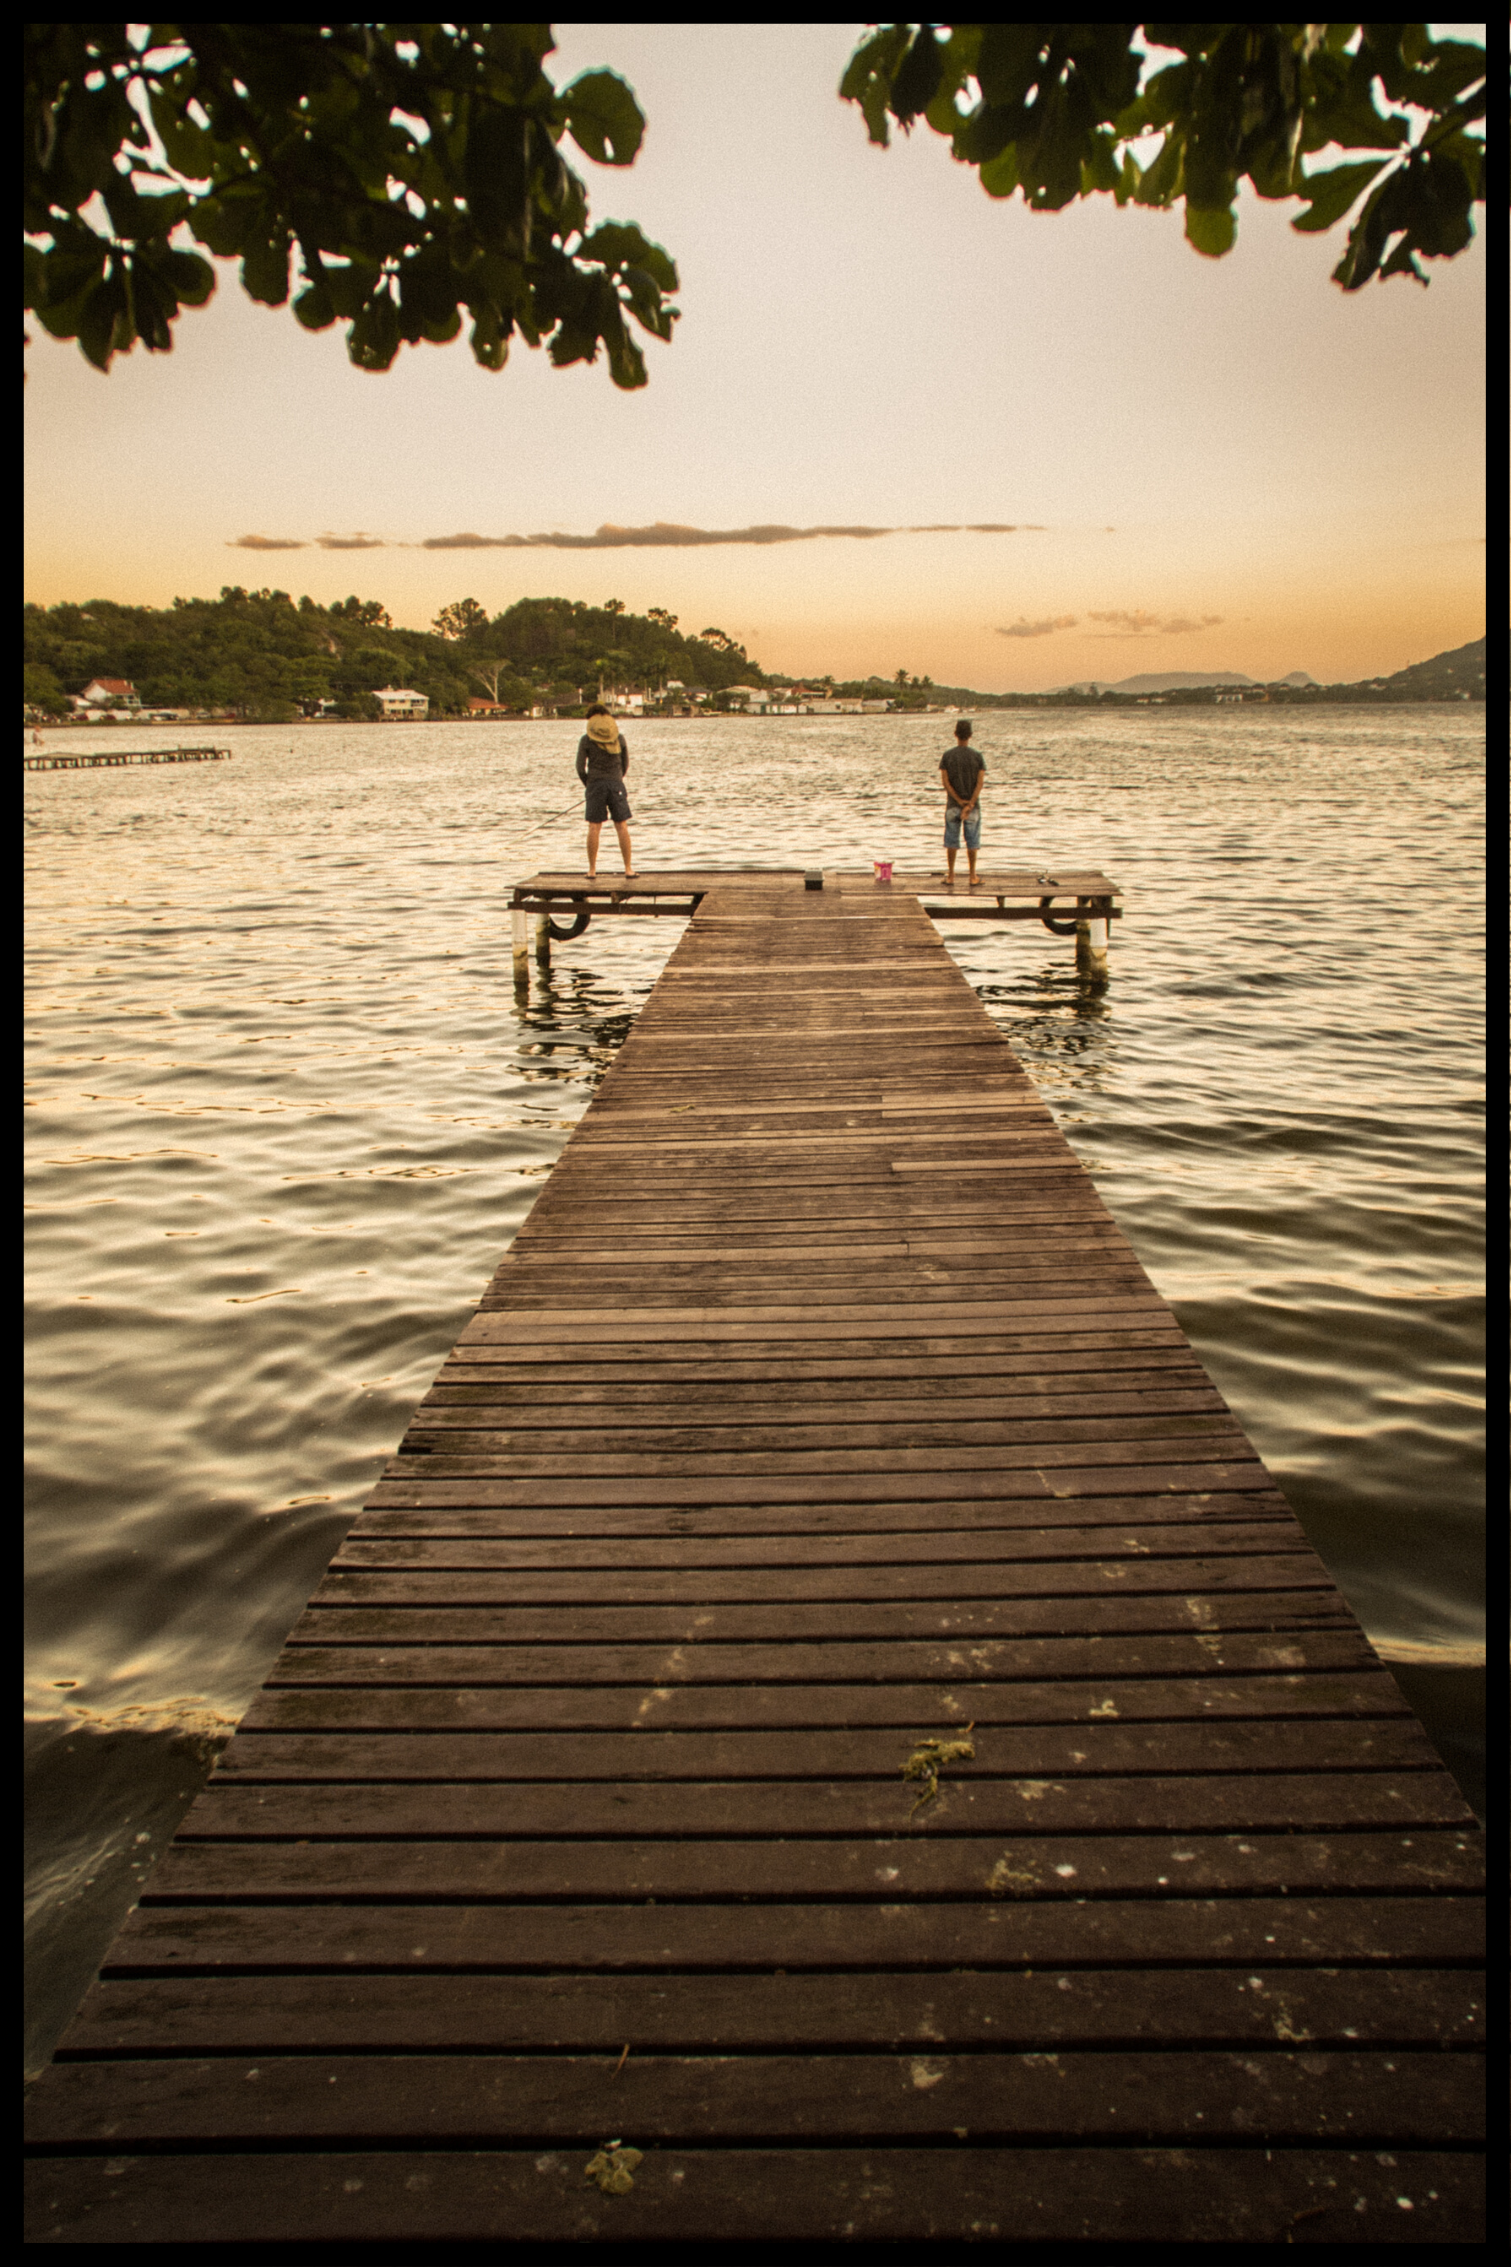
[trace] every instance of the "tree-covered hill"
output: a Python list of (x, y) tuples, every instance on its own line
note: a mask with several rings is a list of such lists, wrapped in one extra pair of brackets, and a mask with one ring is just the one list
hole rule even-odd
[(1384, 689), (1407, 698), (1434, 700), (1485, 697), (1486, 639), (1482, 638), (1404, 669), (1381, 681)]
[(671, 680), (712, 691), (762, 678), (738, 643), (713, 626), (693, 636), (679, 633), (676, 618), (660, 610), (633, 616), (616, 600), (598, 608), (565, 599), (526, 599), (493, 618), (472, 599), (444, 608), (433, 633), (397, 629), (380, 602), (352, 597), (329, 607), (279, 591), (225, 587), (218, 600), (176, 599), (170, 609), (124, 606), (105, 600), (24, 609), (25, 699), (30, 706), (59, 715), (94, 676), (129, 679), (144, 706), (232, 710), (250, 721), (286, 721), (321, 712), (360, 718), (378, 713), (370, 695), (381, 686), (409, 687), (428, 696), (432, 715), (464, 714), (472, 697), (512, 708), (576, 706), (604, 685), (659, 690)]
[[(100, 601), (24, 609), (25, 704), (32, 713), (61, 716), (93, 677), (129, 679), (145, 707), (230, 712), (247, 721), (282, 722), (322, 714), (365, 720), (380, 714), (372, 695), (380, 687), (406, 687), (427, 695), (432, 717), (466, 715), (470, 699), (513, 711), (578, 709), (603, 688), (655, 695), (679, 684), (714, 696), (736, 685), (765, 686), (777, 702), (797, 681), (786, 673), (764, 673), (736, 641), (714, 626), (689, 637), (663, 608), (635, 615), (614, 599), (598, 607), (560, 598), (524, 598), (494, 617), (470, 597), (442, 608), (431, 633), (396, 629), (381, 602), (352, 597), (328, 607), (278, 591), (225, 587), (217, 600), (177, 599), (169, 610)], [(1484, 638), (1386, 677), (1353, 684), (1251, 687), (1242, 696), (1294, 704), (1485, 698)], [(1132, 696), (1110, 690), (991, 694), (939, 684), (901, 669), (892, 677), (842, 681), (811, 676), (801, 682), (845, 697), (887, 698), (897, 710), (1121, 704)], [(1199, 706), (1218, 698), (1218, 688), (1203, 687), (1160, 694), (1161, 702)]]

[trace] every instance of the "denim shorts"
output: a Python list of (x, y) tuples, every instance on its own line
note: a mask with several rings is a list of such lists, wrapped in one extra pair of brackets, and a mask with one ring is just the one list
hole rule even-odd
[(586, 783), (586, 797), (585, 816), (588, 824), (601, 824), (607, 817), (617, 824), (626, 823), (632, 815), (625, 785), (622, 779), (613, 780), (606, 778), (590, 777)]
[[(944, 845), (947, 849), (959, 850), (961, 836), (962, 808), (951, 801), (947, 807), (945, 822)], [(981, 812), (979, 801), (965, 821), (965, 840), (968, 850), (973, 852), (979, 849), (981, 828)]]

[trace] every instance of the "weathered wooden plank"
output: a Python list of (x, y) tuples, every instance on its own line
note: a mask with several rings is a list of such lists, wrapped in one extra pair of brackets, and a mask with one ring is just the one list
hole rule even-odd
[[(1128, 1596), (1174, 1592), (1332, 1590), (1331, 1578), (1297, 1531), (1294, 1547), (1269, 1552), (1170, 1559), (1082, 1560), (1001, 1562), (977, 1561), (908, 1567), (907, 1583), (916, 1600), (964, 1600)], [(590, 1591), (600, 1606), (827, 1601), (837, 1605), (890, 1597), (898, 1587), (897, 1573), (888, 1566), (702, 1567), (697, 1565), (674, 1568), (594, 1568)], [(312, 1595), (312, 1606), (464, 1606), (551, 1604), (575, 1607), (586, 1585), (578, 1569), (422, 1569), (329, 1572)]]
[(733, 1218), (673, 1221), (663, 1214), (624, 1215), (610, 1224), (596, 1219), (515, 1240), (508, 1263), (515, 1269), (572, 1265), (621, 1266), (737, 1259), (766, 1271), (789, 1258), (828, 1268), (842, 1262), (913, 1262), (976, 1268), (990, 1263), (1002, 1269), (1055, 1264), (1090, 1269), (1099, 1257), (1122, 1258), (1113, 1228), (1089, 1221), (1079, 1228), (1036, 1222), (1021, 1229), (1011, 1223), (974, 1237), (900, 1212), (889, 1219), (878, 1213), (871, 1221), (846, 1224), (763, 1215), (743, 1222)]
[(1102, 1497), (1016, 1497), (919, 1503), (726, 1504), (706, 1506), (448, 1507), (446, 1503), (360, 1512), (339, 1555), (346, 1560), (353, 1545), (386, 1538), (512, 1538), (548, 1549), (558, 1540), (613, 1540), (634, 1555), (640, 1537), (734, 1542), (771, 1536), (800, 1556), (834, 1548), (863, 1557), (894, 1547), (904, 1558), (933, 1542), (941, 1559), (973, 1549), (972, 1534), (989, 1538), (981, 1547), (990, 1556), (993, 1534), (1033, 1533), (1051, 1519), (1069, 1557), (1077, 1555), (1081, 1530), (1100, 1531), (1110, 1537), (1103, 1553), (1126, 1548), (1130, 1530), (1190, 1526), (1212, 1537), (1210, 1549), (1223, 1549), (1233, 1526), (1281, 1523), (1289, 1532), (1295, 1517), (1281, 1497), (1261, 1490), (1188, 1496)]
[[(517, 1395), (525, 1405), (536, 1399), (567, 1406), (598, 1403), (608, 1391), (622, 1393), (625, 1407), (654, 1402), (666, 1393), (728, 1397), (730, 1405), (766, 1397), (763, 1390), (779, 1384), (785, 1396), (826, 1398), (837, 1380), (844, 1384), (846, 1398), (862, 1400), (894, 1394), (899, 1383), (926, 1384), (948, 1396), (959, 1383), (960, 1369), (931, 1340), (913, 1357), (890, 1346), (881, 1354), (864, 1347), (854, 1354), (762, 1358), (746, 1347), (719, 1359), (680, 1359), (673, 1353), (572, 1360), (563, 1353), (547, 1363), (498, 1347), (448, 1356), (423, 1405), (449, 1402), (454, 1391)], [(1073, 1385), (1094, 1377), (1104, 1378), (1109, 1389), (1121, 1388), (1125, 1377), (1180, 1380), (1201, 1374), (1187, 1347), (1169, 1324), (1158, 1329), (1057, 1335), (1048, 1349), (998, 1352), (989, 1345), (973, 1349), (973, 1373), (987, 1390), (1010, 1395), (1022, 1379), (1026, 1390), (1051, 1390), (1059, 1379)]]
[(695, 1567), (942, 1564), (961, 1562), (1102, 1559), (1114, 1553), (1163, 1558), (1262, 1551), (1268, 1548), (1307, 1547), (1294, 1519), (1283, 1513), (1263, 1522), (1210, 1522), (1181, 1526), (1146, 1525), (1129, 1534), (1106, 1527), (986, 1528), (940, 1534), (814, 1536), (806, 1533), (760, 1538), (712, 1536), (700, 1529), (657, 1538), (626, 1538), (609, 1533), (600, 1538), (491, 1540), (375, 1537), (366, 1533), (350, 1535), (331, 1562), (332, 1572), (409, 1568), (443, 1569)]
[(1173, 1722), (1249, 1718), (1269, 1723), (1290, 1718), (1411, 1718), (1394, 1680), (1381, 1670), (1354, 1670), (1261, 1676), (1124, 1679), (1087, 1684), (961, 1681), (947, 1685), (717, 1686), (505, 1689), (464, 1687), (309, 1691), (265, 1688), (245, 1714), (238, 1731), (566, 1730), (733, 1729), (748, 1733), (764, 1729), (881, 1726), (909, 1728), (973, 1725)]
[(920, 1898), (1002, 1897), (1065, 1900), (1109, 1896), (1476, 1892), (1484, 1887), (1483, 1837), (1477, 1833), (1419, 1829), (1408, 1833), (1020, 1837), (1004, 1846), (965, 1837), (765, 1842), (426, 1841), (174, 1843), (152, 1874), (143, 1905), (278, 1902), (553, 1902), (739, 1899), (905, 1902)]
[[(356, 1644), (395, 1662), (402, 1647), (454, 1682), (489, 1681), (514, 1648), (661, 1645), (663, 1668), (648, 1681), (671, 1682), (680, 1657), (741, 1642), (761, 1647), (761, 1657), (746, 1655), (745, 1673), (758, 1681), (808, 1681), (815, 1675), (815, 1647), (870, 1640), (874, 1674), (885, 1674), (879, 1648), (911, 1640), (943, 1639), (954, 1647), (957, 1666), (981, 1675), (990, 1657), (1006, 1663), (1001, 1641), (1013, 1642), (1012, 1662), (1028, 1675), (1032, 1640), (1102, 1640), (1136, 1634), (1197, 1633), (1215, 1663), (1224, 1653), (1219, 1634), (1227, 1630), (1275, 1632), (1350, 1631), (1353, 1621), (1334, 1591), (1302, 1588), (1289, 1591), (1246, 1591), (941, 1601), (931, 1605), (906, 1600), (831, 1604), (691, 1604), (679, 1606), (310, 1607), (290, 1635), (290, 1655)], [(267, 1681), (284, 1681), (281, 1660)], [(300, 1659), (301, 1680), (313, 1670), (307, 1659)], [(445, 1648), (463, 1649), (442, 1663)]]
[(774, 1907), (760, 1904), (660, 1906), (467, 1905), (320, 1907), (295, 1914), (280, 1906), (138, 1907), (130, 1914), (101, 1967), (103, 1978), (211, 1973), (399, 1971), (498, 1973), (616, 1971), (894, 1970), (1201, 1965), (1332, 1966), (1374, 1963), (1439, 1969), (1484, 1959), (1482, 1901), (1448, 1897), (1343, 1898), (1261, 1898), (1098, 1900), (1069, 1905), (1023, 1900), (982, 1903)]
[(223, 1976), (108, 1980), (92, 1986), (62, 2044), (62, 2060), (109, 2055), (511, 2051), (615, 2053), (622, 2047), (688, 2053), (890, 2048), (1055, 2051), (1068, 2046), (1103, 2049), (1402, 2046), (1473, 2047), (1485, 2039), (1485, 1994), (1467, 1988), (1462, 1970), (1276, 1968), (1258, 1962), (1237, 1967), (941, 1973), (519, 1975), (483, 1992), (474, 1977), (408, 1973), (374, 1976)]
[[(922, 1477), (951, 1484), (972, 1472), (997, 1475), (1014, 1465), (1043, 1473), (1103, 1466), (1122, 1471), (1144, 1463), (1182, 1472), (1181, 1489), (1199, 1485), (1203, 1466), (1224, 1472), (1241, 1460), (1248, 1444), (1238, 1427), (1219, 1418), (1166, 1419), (1167, 1429), (1147, 1438), (1034, 1439), (1018, 1444), (886, 1449), (805, 1449), (682, 1453), (628, 1448), (617, 1454), (559, 1451), (553, 1456), (512, 1453), (401, 1452), (384, 1467), (384, 1478), (428, 1481), (461, 1478), (537, 1478), (637, 1480), (660, 1494), (676, 1479), (744, 1478), (761, 1482), (796, 1476), (816, 1488), (827, 1477), (884, 1476), (893, 1481)], [(1177, 1452), (1184, 1461), (1174, 1468), (1169, 1461)], [(1249, 1451), (1256, 1472), (1264, 1471)]]
[[(1141, 1271), (1119, 1259), (1084, 1268), (1051, 1257), (1041, 1267), (1031, 1260), (979, 1259), (969, 1267), (924, 1253), (867, 1259), (766, 1261), (758, 1252), (743, 1256), (732, 1248), (722, 1260), (685, 1261), (670, 1255), (657, 1262), (658, 1296), (684, 1293), (693, 1307), (723, 1299), (731, 1269), (740, 1269), (740, 1300), (790, 1296), (795, 1274), (811, 1292), (818, 1312), (836, 1301), (853, 1302), (872, 1290), (889, 1297), (932, 1297), (943, 1287), (969, 1287), (974, 1296), (1010, 1295), (1026, 1301), (1061, 1297), (1127, 1295), (1146, 1287)], [(520, 1256), (488, 1289), (480, 1311), (495, 1312), (500, 1301), (514, 1307), (551, 1304), (576, 1290), (581, 1274), (572, 1264)], [(593, 1264), (599, 1295), (640, 1294), (644, 1274), (630, 1254)]]
[(1271, 2158), (1262, 2148), (1164, 2150), (1086, 2149), (653, 2149), (638, 2168), (631, 2196), (605, 2196), (583, 2174), (583, 2155), (490, 2149), (464, 2153), (282, 2153), (273, 2182), (259, 2154), (60, 2158), (34, 2164), (28, 2175), (27, 2241), (81, 2243), (157, 2241), (166, 2226), (180, 2242), (233, 2242), (251, 2225), (268, 2241), (733, 2241), (931, 2241), (1013, 2237), (1040, 2241), (1261, 2242), (1358, 2239), (1359, 2216), (1367, 2215), (1370, 2242), (1481, 2243), (1484, 2239), (1484, 2163), (1450, 2151), (1411, 2150), (1383, 2168), (1376, 2153), (1296, 2149)]
[[(457, 1346), (508, 1345), (515, 1338), (536, 1341), (555, 1324), (574, 1341), (620, 1331), (641, 1338), (737, 1339), (754, 1331), (789, 1339), (828, 1334), (836, 1324), (848, 1325), (843, 1335), (860, 1340), (915, 1335), (969, 1337), (1050, 1324), (1056, 1315), (1082, 1311), (1095, 1303), (1089, 1295), (1068, 1294), (1049, 1300), (969, 1299), (943, 1292), (954, 1310), (948, 1317), (939, 1313), (939, 1300), (923, 1297), (908, 1301), (832, 1303), (819, 1323), (811, 1320), (811, 1307), (777, 1303), (741, 1303), (736, 1285), (731, 1303), (699, 1308), (684, 1305), (666, 1308), (638, 1301), (631, 1304), (557, 1305), (518, 1312), (474, 1316), (462, 1333)], [(1121, 1292), (1101, 1305), (1109, 1320), (1136, 1323), (1168, 1310), (1154, 1294), (1137, 1296)]]
[(941, 1783), (937, 1801), (914, 1813), (915, 1788), (902, 1781), (687, 1782), (625, 1784), (346, 1784), (252, 1786), (217, 1780), (195, 1801), (178, 1831), (183, 1839), (297, 1839), (310, 1836), (548, 1837), (863, 1837), (904, 1832), (1009, 1837), (1045, 1834), (1284, 1830), (1326, 1831), (1469, 1827), (1473, 1818), (1447, 1773), (1439, 1769), (1395, 1772), (1222, 1773)]
[(988, 1679), (1013, 1686), (1039, 1678), (1094, 1679), (1115, 1688), (1118, 1680), (1175, 1675), (1376, 1668), (1377, 1663), (1351, 1618), (1334, 1610), (1285, 1617), (1264, 1613), (1257, 1628), (1203, 1627), (1193, 1636), (1189, 1613), (1182, 1633), (921, 1640), (892, 1636), (861, 1643), (848, 1636), (809, 1643), (797, 1632), (785, 1643), (727, 1641), (712, 1633), (680, 1638), (675, 1627), (657, 1642), (625, 1641), (574, 1631), (575, 1642), (466, 1640), (476, 1623), (459, 1615), (389, 1615), (373, 1610), (306, 1613), (270, 1674), (263, 1691), (330, 1686), (496, 1690), (625, 1686), (640, 1696), (718, 1684), (778, 1693), (802, 1686), (868, 1684), (878, 1691), (931, 1679), (965, 1691)]
[[(816, 1728), (716, 1730), (641, 1728), (626, 1731), (442, 1730), (364, 1732), (254, 1729), (238, 1731), (217, 1761), (216, 1782), (537, 1782), (879, 1780), (899, 1771), (921, 1735), (943, 1727), (937, 1706), (913, 1729)], [(950, 1779), (975, 1782), (1032, 1775), (1076, 1777), (1189, 1771), (1404, 1770), (1437, 1768), (1437, 1758), (1414, 1717), (1141, 1724), (1091, 1720), (1068, 1728), (974, 1726), (974, 1758), (952, 1764)]]
[(861, 1505), (880, 1503), (1063, 1501), (1248, 1492), (1270, 1498), (1275, 1485), (1257, 1458), (1225, 1462), (1087, 1465), (1030, 1466), (895, 1472), (888, 1469), (743, 1474), (713, 1471), (690, 1478), (665, 1474), (648, 1480), (637, 1475), (507, 1478), (486, 1473), (457, 1477), (440, 1472), (435, 1458), (414, 1459), (404, 1477), (380, 1479), (367, 1500), (374, 1509), (449, 1505), (479, 1508), (515, 1506), (591, 1508), (600, 1505), (696, 1508), (762, 1504)]
[(722, 1408), (712, 1402), (614, 1405), (608, 1397), (596, 1409), (579, 1404), (569, 1412), (540, 1403), (522, 1408), (510, 1400), (425, 1411), (412, 1422), (407, 1436), (473, 1434), (491, 1439), (515, 1432), (545, 1435), (547, 1447), (559, 1436), (579, 1445), (585, 1435), (597, 1441), (627, 1431), (681, 1436), (699, 1432), (736, 1436), (735, 1444), (711, 1440), (710, 1445), (765, 1445), (764, 1434), (818, 1433), (856, 1445), (883, 1445), (886, 1436), (904, 1429), (913, 1436), (902, 1445), (922, 1446), (926, 1435), (978, 1445), (993, 1437), (977, 1428), (1061, 1420), (1156, 1417), (1228, 1411), (1217, 1390), (1200, 1385), (1125, 1393), (1026, 1394), (1000, 1400), (988, 1395), (940, 1414), (935, 1403), (902, 1401), (864, 1412), (843, 1403), (784, 1407)]
[[(598, 1385), (564, 1379), (545, 1384), (526, 1372), (517, 1377), (486, 1369), (472, 1382), (446, 1382), (456, 1373), (446, 1370), (418, 1405), (418, 1412), (475, 1408), (544, 1409), (556, 1413), (577, 1408), (599, 1409), (607, 1402), (626, 1414), (641, 1409), (710, 1409), (781, 1413), (790, 1408), (861, 1407), (879, 1400), (891, 1410), (911, 1414), (957, 1407), (1011, 1410), (1024, 1400), (1094, 1389), (1123, 1396), (1203, 1389), (1205, 1376), (1188, 1356), (1130, 1351), (1120, 1357), (1122, 1367), (1103, 1371), (1101, 1355), (1086, 1356), (1088, 1367), (1048, 1373), (1032, 1369), (1022, 1357), (1008, 1374), (968, 1380), (946, 1374), (926, 1402), (898, 1394), (899, 1378), (874, 1377), (864, 1370), (845, 1383), (842, 1398), (830, 1379), (797, 1377), (784, 1381), (779, 1397), (766, 1380), (748, 1378), (744, 1364), (736, 1377), (683, 1380), (673, 1374), (656, 1384), (625, 1382), (609, 1372)], [(904, 1379), (915, 1374), (902, 1365)]]
[(570, 1339), (545, 1344), (535, 1341), (462, 1348), (450, 1355), (438, 1376), (522, 1376), (545, 1370), (583, 1382), (622, 1374), (626, 1382), (653, 1382), (659, 1377), (699, 1379), (782, 1376), (820, 1378), (865, 1374), (916, 1380), (957, 1375), (960, 1362), (969, 1361), (983, 1376), (1010, 1374), (1002, 1365), (1084, 1372), (1087, 1356), (1099, 1352), (1184, 1357), (1187, 1348), (1172, 1315), (1141, 1324), (1117, 1324), (1063, 1331), (1005, 1331), (973, 1337), (834, 1338), (796, 1354), (780, 1334), (729, 1345), (716, 1357), (690, 1351), (687, 1342), (610, 1343), (575, 1347)]
[[(870, 1115), (925, 1117), (947, 1111), (951, 1118), (1007, 1115), (1015, 1120), (1027, 1114), (1053, 1129), (1054, 1121), (1031, 1081), (1024, 1078), (1012, 1090), (999, 1080), (947, 1093), (921, 1087), (910, 1093), (884, 1092), (877, 1086), (867, 1095), (853, 1089), (842, 1099), (784, 1102), (764, 1091), (747, 1102), (701, 1098), (693, 1112), (699, 1124), (746, 1116), (811, 1118), (817, 1124), (832, 1124), (838, 1117), (855, 1124)], [(614, 1103), (610, 1109), (597, 1102), (589, 1107), (615, 1126), (650, 1121), (666, 1129), (669, 1114), (663, 1095), (638, 1107), (629, 1097), (635, 1089), (628, 1081), (616, 1084)]]
[(1365, 2053), (1006, 2056), (938, 2058), (757, 2056), (675, 2059), (657, 2055), (574, 2057), (270, 2057), (250, 2081), (244, 2059), (65, 2065), (28, 2120), (28, 2139), (125, 2151), (247, 2139), (258, 2144), (378, 2142), (496, 2146), (500, 2136), (596, 2148), (606, 2116), (640, 2143), (935, 2139), (960, 2127), (977, 2143), (1107, 2136), (1151, 2141), (1331, 2141), (1457, 2144), (1484, 2133), (1484, 2071), (1479, 2056), (1405, 2051), (1395, 2056)]

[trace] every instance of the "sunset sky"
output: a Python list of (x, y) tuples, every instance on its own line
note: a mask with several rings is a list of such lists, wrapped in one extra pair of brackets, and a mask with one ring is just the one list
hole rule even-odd
[[(650, 127), (632, 170), (599, 168), (572, 150), (598, 218), (635, 219), (678, 260), (684, 314), (669, 348), (647, 340), (648, 388), (620, 394), (601, 365), (558, 372), (520, 344), (499, 376), (477, 369), (464, 343), (406, 350), (382, 377), (351, 369), (340, 326), (316, 337), (244, 298), (229, 266), (211, 306), (182, 316), (171, 356), (133, 352), (104, 376), (30, 325), (27, 597), (158, 604), (236, 584), (379, 598), (411, 628), (466, 594), (495, 611), (528, 594), (668, 607), (685, 630), (724, 627), (766, 668), (847, 676), (901, 669), (984, 690), (1032, 689), (1143, 670), (1307, 671), (1326, 682), (1393, 670), (1483, 633), (1483, 249), (1346, 297), (1328, 279), (1344, 234), (1295, 235), (1281, 207), (1244, 202), (1236, 250), (1215, 263), (1184, 244), (1179, 213), (1118, 212), (1109, 198), (1043, 216), (991, 200), (926, 127), (883, 154), (835, 90), (860, 25), (559, 26), (553, 77), (608, 64), (634, 86)], [(892, 533), (643, 546), (428, 548), (437, 538), (570, 535), (659, 524), (704, 531), (862, 527)]]

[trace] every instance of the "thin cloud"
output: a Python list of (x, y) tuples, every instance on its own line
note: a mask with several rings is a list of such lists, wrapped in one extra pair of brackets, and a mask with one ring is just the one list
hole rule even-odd
[(329, 551), (357, 551), (388, 547), (385, 540), (360, 532), (345, 536), (326, 533), (315, 539), (318, 548)]
[(605, 522), (591, 536), (549, 532), (490, 536), (470, 532), (426, 539), (420, 547), (435, 550), (521, 549), (594, 550), (600, 549), (698, 547), (721, 545), (767, 545), (835, 538), (870, 540), (905, 532), (949, 532), (1010, 533), (1018, 530), (1010, 523), (946, 523), (925, 527), (846, 525), (791, 526), (780, 524), (759, 524), (733, 529), (707, 529), (675, 523), (658, 522), (636, 528)]
[(258, 552), (273, 552), (294, 550), (309, 547), (303, 539), (277, 539), (254, 534), (247, 534), (229, 542), (227, 547), (240, 548)]
[(1040, 618), (1032, 621), (1022, 617), (1013, 625), (997, 626), (997, 634), (1011, 638), (1033, 638), (1048, 635), (1075, 626), (1078, 618), (1070, 616)]
[(1178, 615), (1162, 616), (1142, 610), (1092, 611), (1088, 617), (1093, 621), (1109, 625), (1107, 629), (1089, 634), (1095, 637), (1136, 637), (1151, 634), (1173, 635), (1194, 633), (1220, 624), (1224, 618), (1216, 615), (1206, 615), (1198, 618)]
[(995, 534), (1017, 532), (1044, 532), (1044, 528), (1034, 523), (928, 523), (911, 525), (905, 529), (877, 531), (882, 532), (950, 533), (965, 532)]

